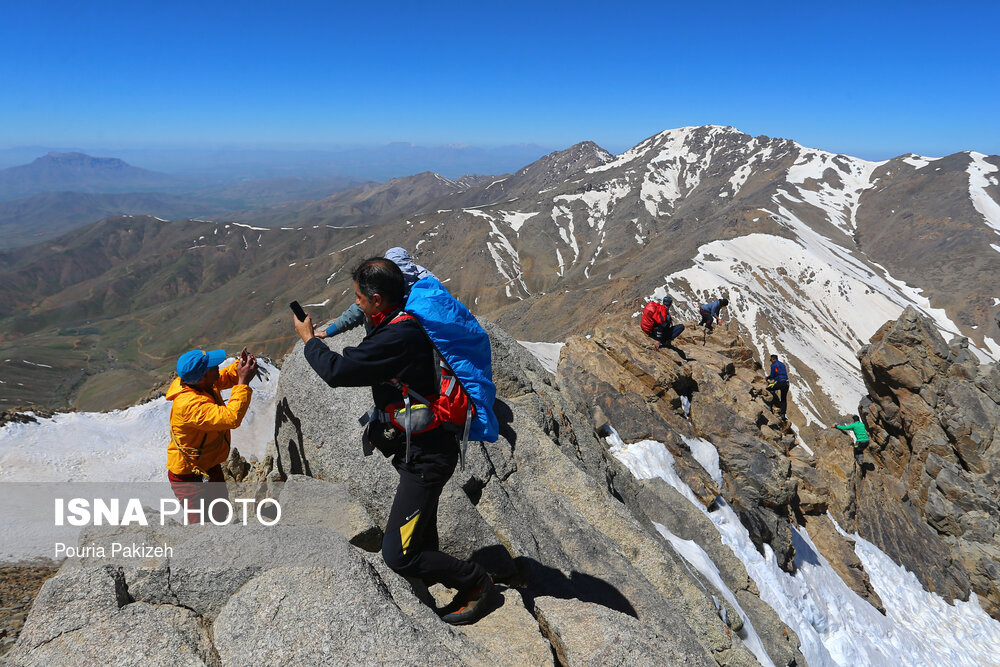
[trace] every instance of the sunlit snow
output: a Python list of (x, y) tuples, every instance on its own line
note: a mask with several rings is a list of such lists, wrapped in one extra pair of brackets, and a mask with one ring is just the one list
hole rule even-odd
[(914, 154), (911, 154), (902, 158), (903, 162), (912, 166), (918, 169), (920, 169), (941, 158), (932, 158), (923, 156), (919, 156)]
[(557, 368), (561, 349), (565, 346), (564, 342), (555, 343), (518, 341), (525, 348), (537, 359), (546, 370), (555, 375)]
[[(856, 228), (856, 216), (862, 193), (872, 186), (872, 172), (885, 162), (871, 162), (860, 159), (799, 146), (800, 152), (798, 160), (787, 172), (787, 182), (797, 186), (798, 194), (803, 200), (824, 211), (829, 221), (850, 235)], [(824, 176), (827, 170), (834, 170), (841, 186), (835, 186)], [(810, 179), (816, 179), (811, 185), (805, 182)]]
[[(162, 397), (141, 405), (105, 413), (61, 413), (34, 423), (9, 423), (0, 430), (0, 482), (141, 482), (165, 479), (166, 452), (170, 437), (169, 426), (171, 403)], [(270, 380), (262, 384), (258, 379), (252, 382), (253, 393), (250, 406), (240, 427), (232, 432), (232, 443), (246, 459), (259, 460), (264, 456), (267, 443), (273, 439), (274, 404), (279, 370), (262, 361)], [(222, 395), (228, 399), (228, 389)]]
[(916, 579), (870, 543), (853, 535), (856, 551), (887, 611), (886, 617), (852, 591), (819, 552), (803, 528), (793, 529), (797, 571), (793, 576), (780, 569), (771, 549), (765, 545), (764, 556), (756, 549), (733, 509), (720, 497), (710, 513), (674, 471), (672, 455), (663, 444), (649, 440), (626, 445), (615, 432), (608, 439), (611, 453), (639, 479), (658, 477), (670, 484), (710, 519), (719, 531), (723, 543), (741, 560), (760, 591), (760, 595), (796, 633), (809, 666), (838, 665), (973, 665), (998, 665), (996, 646), (1000, 646), (1000, 623), (983, 612), (975, 598), (951, 606), (935, 594), (924, 591)]
[(675, 535), (664, 525), (653, 522), (654, 527), (671, 545), (674, 550), (689, 564), (700, 572), (713, 586), (735, 609), (743, 621), (743, 627), (739, 635), (762, 666), (773, 667), (773, 662), (768, 655), (759, 636), (754, 628), (750, 619), (744, 611), (733, 593), (724, 582), (718, 569), (705, 551), (695, 542), (691, 540), (684, 540)]
[[(886, 321), (896, 319), (907, 305), (913, 305), (932, 318), (948, 340), (960, 331), (941, 309), (931, 308), (927, 299), (916, 290), (891, 277), (882, 267), (867, 265), (806, 225), (781, 205), (773, 215), (797, 232), (802, 242), (760, 233), (701, 245), (692, 267), (670, 275), (659, 292), (684, 295), (694, 301), (678, 306), (694, 312), (698, 304), (728, 293), (730, 314), (747, 327), (763, 360), (772, 352), (794, 356), (815, 373), (819, 388), (844, 415), (854, 413), (864, 390), (856, 353)], [(794, 380), (790, 397), (811, 421), (822, 421), (811, 407), (811, 388)], [(797, 374), (794, 361), (786, 360), (793, 375)]]
[(985, 189), (991, 185), (995, 188), (998, 183), (997, 178), (989, 175), (1000, 170), (1000, 168), (986, 161), (986, 156), (977, 152), (970, 152), (971, 161), (968, 168), (970, 197), (976, 210), (983, 216), (987, 224), (1000, 234), (1000, 206)]

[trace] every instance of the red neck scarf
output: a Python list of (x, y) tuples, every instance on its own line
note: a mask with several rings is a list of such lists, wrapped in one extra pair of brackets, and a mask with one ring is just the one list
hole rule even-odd
[(398, 304), (393, 306), (390, 306), (374, 314), (372, 317), (373, 328), (377, 328), (385, 321), (389, 314), (398, 309)]

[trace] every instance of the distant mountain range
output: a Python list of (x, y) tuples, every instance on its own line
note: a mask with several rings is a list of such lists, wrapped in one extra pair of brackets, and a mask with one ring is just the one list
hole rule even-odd
[(41, 193), (62, 191), (116, 193), (134, 191), (155, 190), (179, 186), (182, 182), (175, 177), (135, 167), (117, 158), (94, 157), (80, 153), (57, 153), (53, 152), (36, 159), (32, 163), (0, 170), (0, 199), (14, 199)]
[(459, 145), (423, 146), (405, 142), (393, 142), (385, 145), (298, 149), (207, 148), (128, 149), (21, 147), (0, 150), (0, 167), (21, 165), (47, 152), (80, 152), (115, 156), (132, 164), (174, 175), (192, 183), (211, 185), (244, 181), (295, 177), (310, 180), (337, 177), (358, 181), (383, 181), (429, 170), (453, 179), (469, 173), (502, 173), (515, 170), (547, 153), (553, 149), (531, 144), (490, 147)]
[(165, 218), (225, 216), (230, 212), (277, 205), (289, 201), (318, 199), (359, 184), (356, 180), (338, 177), (311, 179), (291, 177), (241, 181), (212, 186), (196, 185), (178, 178), (134, 167), (117, 158), (99, 158), (77, 153), (50, 153), (29, 164), (0, 170), (0, 249), (24, 246), (49, 239), (86, 224), (117, 215), (149, 215)]
[(397, 245), (407, 247), (477, 314), (493, 318), (521, 339), (554, 341), (593, 330), (598, 319), (629, 327), (646, 298), (674, 294), (679, 321), (697, 320), (697, 305), (727, 294), (731, 315), (764, 355), (774, 350), (790, 363), (795, 399), (808, 419), (828, 421), (854, 408), (863, 391), (855, 352), (885, 320), (896, 318), (908, 304), (932, 317), (944, 333), (967, 335), (981, 357), (1000, 355), (997, 307), (1000, 302), (1000, 190), (997, 183), (1000, 157), (965, 152), (938, 159), (908, 155), (877, 163), (806, 148), (791, 140), (750, 136), (725, 126), (680, 128), (657, 134), (617, 157), (588, 141), (546, 156), (511, 174), (454, 180), (430, 173), (355, 188), (320, 200), (240, 213), (241, 224), (117, 217), (0, 258), (0, 357), (64, 367), (51, 372), (32, 366), (14, 383), (0, 384), (0, 405), (66, 402), (101, 386), (98, 377), (107, 370), (166, 376), (178, 351), (193, 345), (253, 346), (278, 357), (292, 344), (286, 302), (298, 298), (319, 319), (332, 318), (350, 303), (349, 268), (358, 260)]
[(109, 217), (124, 214), (152, 214), (165, 218), (198, 217), (224, 212), (228, 208), (213, 202), (163, 193), (96, 194), (73, 192), (55, 192), (35, 195), (20, 199), (0, 202), (0, 248), (26, 246), (55, 237), (84, 225)]

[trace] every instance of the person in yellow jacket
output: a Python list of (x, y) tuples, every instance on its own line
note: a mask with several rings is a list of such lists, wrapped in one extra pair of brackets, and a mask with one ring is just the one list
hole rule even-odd
[[(208, 509), (212, 499), (228, 499), (221, 463), (227, 459), (230, 451), (230, 430), (239, 427), (249, 406), (252, 393), (249, 382), (257, 373), (257, 360), (244, 350), (238, 360), (220, 371), (218, 367), (226, 358), (225, 350), (208, 351), (192, 350), (180, 355), (176, 367), (178, 376), (169, 387), (165, 398), (171, 402), (170, 437), (167, 454), (168, 477), (175, 495), (182, 505), (187, 501), (186, 523), (209, 523)], [(213, 510), (212, 516), (221, 522), (228, 512), (221, 502)], [(220, 391), (232, 388), (228, 403), (223, 401)]]

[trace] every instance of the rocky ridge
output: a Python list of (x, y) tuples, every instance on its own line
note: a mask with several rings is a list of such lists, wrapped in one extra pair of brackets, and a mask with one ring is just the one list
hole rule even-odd
[[(686, 355), (654, 350), (640, 332), (613, 322), (600, 323), (592, 335), (568, 340), (554, 377), (496, 324), (483, 322), (491, 336), (501, 433), (498, 443), (471, 443), (468, 468), (451, 479), (440, 504), (442, 549), (486, 564), (503, 586), (494, 611), (479, 623), (459, 630), (441, 624), (430, 608), (446, 604), (450, 591), (411, 585), (384, 567), (377, 551), (396, 476), (381, 456), (361, 457), (356, 417), (370, 405), (367, 389), (330, 389), (310, 371), (298, 346), (282, 366), (272, 462), (251, 468), (234, 457), (229, 466), (243, 493), (275, 495), (286, 511), (274, 528), (149, 529), (144, 539), (176, 545), (176, 557), (129, 565), (89, 559), (67, 564), (41, 591), (8, 664), (81, 663), (135, 653), (168, 664), (322, 664), (431, 661), (452, 664), (757, 664), (753, 636), (774, 665), (805, 664), (795, 633), (779, 619), (707, 516), (661, 478), (637, 479), (609, 449), (609, 424), (624, 442), (656, 441), (671, 455), (676, 473), (708, 510), (723, 501), (733, 509), (757, 547), (790, 572), (797, 568), (796, 527), (804, 527), (813, 543), (852, 589), (880, 610), (880, 600), (843, 530), (864, 537), (918, 576), (926, 588), (948, 599), (966, 599), (975, 591), (985, 609), (997, 618), (996, 445), (1000, 380), (996, 365), (979, 366), (961, 339), (946, 345), (930, 322), (913, 310), (883, 327), (859, 355), (870, 397), (860, 408), (873, 439), (860, 470), (854, 464), (848, 435), (809, 424), (793, 405), (788, 414), (798, 433), (776, 417), (763, 397), (760, 362), (736, 326), (706, 336), (690, 329), (676, 342)], [(713, 561), (739, 609), (674, 550), (662, 531), (697, 544)], [(161, 625), (169, 635), (173, 654), (136, 649)], [(106, 543), (122, 532), (91, 529), (80, 539), (83, 544)], [(718, 454), (718, 474), (706, 462), (698, 442), (711, 442)], [(355, 331), (326, 341), (335, 350), (358, 342)], [(402, 630), (409, 642), (393, 641)]]
[[(756, 665), (742, 616), (674, 552), (644, 515), (633, 513), (615, 494), (668, 496), (672, 489), (632, 479), (595, 434), (592, 420), (529, 353), (499, 328), (489, 322), (502, 435), (497, 443), (472, 443), (468, 468), (450, 481), (439, 506), (443, 550), (481, 561), (494, 573), (503, 590), (497, 609), (481, 622), (459, 631), (440, 622), (425, 602), (428, 594), (389, 571), (375, 553), (395, 483), (395, 473), (380, 456), (361, 457), (356, 416), (368, 407), (368, 389), (329, 389), (308, 368), (298, 349), (285, 360), (279, 392), (271, 492), (278, 496), (286, 514), (277, 528), (229, 526), (212, 530), (150, 529), (144, 539), (176, 545), (174, 557), (136, 565), (85, 559), (65, 566), (43, 589), (8, 664), (42, 664), (74, 658), (94, 660), (131, 653), (155, 627), (167, 626), (173, 653), (144, 654), (165, 664), (286, 664), (290, 659), (301, 664), (384, 663), (510, 664), (623, 662), (657, 664)], [(655, 519), (679, 533), (699, 532), (712, 549), (771, 660), (780, 665), (803, 664), (795, 636), (757, 596), (755, 587), (738, 560), (722, 546), (711, 523), (686, 501)], [(120, 532), (91, 529), (80, 539), (83, 544), (108, 543)], [(245, 483), (267, 486), (267, 475), (236, 464)], [(328, 341), (335, 349), (357, 342), (360, 334), (350, 333)], [(443, 605), (449, 593), (435, 586), (430, 592)], [(591, 632), (596, 623), (606, 630), (603, 635)], [(394, 641), (402, 629), (409, 641)]]
[[(947, 599), (966, 599), (975, 591), (985, 611), (1000, 620), (1000, 523), (997, 518), (1000, 496), (1000, 369), (997, 364), (980, 365), (961, 337), (947, 344), (931, 323), (911, 308), (897, 320), (886, 324), (858, 354), (870, 397), (862, 402), (860, 414), (872, 437), (862, 475), (848, 474), (853, 463), (844, 457), (843, 437), (838, 438), (829, 431), (815, 435), (818, 471), (831, 491), (827, 507), (842, 527), (871, 541), (916, 575), (925, 587)], [(803, 437), (814, 435), (812, 430), (803, 430)]]

